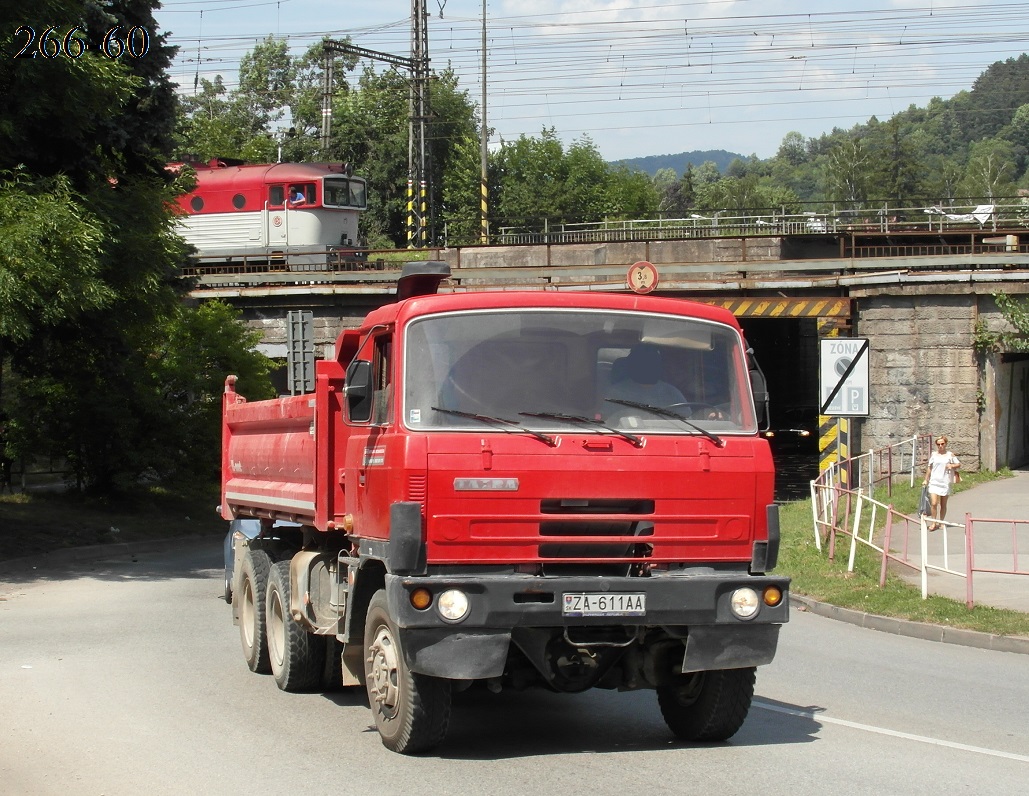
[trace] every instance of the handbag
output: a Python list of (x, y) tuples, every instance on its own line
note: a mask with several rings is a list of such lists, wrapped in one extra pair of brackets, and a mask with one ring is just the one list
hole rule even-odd
[(921, 492), (919, 504), (919, 514), (926, 516), (931, 516), (931, 503), (927, 486), (923, 486)]
[(955, 484), (960, 483), (961, 477), (960, 472), (956, 470), (952, 470), (953, 478), (953, 483)]

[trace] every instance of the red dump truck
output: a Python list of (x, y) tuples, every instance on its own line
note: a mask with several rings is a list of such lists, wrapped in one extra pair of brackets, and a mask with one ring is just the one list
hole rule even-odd
[(315, 393), (247, 403), (229, 376), (224, 393), (221, 514), (230, 523), (226, 589), (250, 670), (271, 673), (279, 688), (290, 691), (364, 685), (384, 746), (408, 754), (429, 750), (444, 739), (456, 690), (542, 687), (557, 691), (652, 689), (672, 733), (690, 741), (722, 741), (738, 731), (751, 705), (757, 667), (774, 659), (780, 626), (788, 620), (788, 578), (771, 575), (780, 545), (769, 444), (759, 436), (759, 375), (737, 322), (727, 310), (685, 300), (601, 292), (439, 291), (450, 271), (444, 262), (405, 265), (394, 302), (370, 312), (359, 329), (343, 331), (332, 358), (316, 362)]

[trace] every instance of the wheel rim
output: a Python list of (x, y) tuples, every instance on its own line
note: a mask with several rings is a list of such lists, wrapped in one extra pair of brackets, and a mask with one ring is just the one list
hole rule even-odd
[(394, 718), (397, 714), (400, 693), (399, 682), (399, 667), (398, 652), (389, 628), (380, 625), (369, 649), (367, 681), (369, 694), (378, 712), (387, 719)]
[(266, 620), (266, 626), (269, 650), (271, 661), (276, 667), (281, 667), (284, 657), (284, 642), (285, 624), (282, 602), (278, 590), (269, 591), (270, 597)]
[(251, 580), (245, 577), (243, 585), (243, 597), (241, 609), (241, 625), (245, 642), (248, 647), (253, 647), (255, 635), (256, 609)]

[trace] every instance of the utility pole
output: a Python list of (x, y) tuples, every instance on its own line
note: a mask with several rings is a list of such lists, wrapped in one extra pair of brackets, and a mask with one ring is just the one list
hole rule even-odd
[[(429, 196), (428, 192), (429, 156), (427, 133), (429, 106), (428, 16), (424, 0), (412, 0), (412, 28), (411, 49), (412, 75), (410, 87), (409, 175), (408, 184), (408, 247), (427, 246), (430, 223)], [(417, 186), (417, 210), (415, 210), (415, 190)]]
[(487, 38), (486, 15), (486, 0), (483, 0), (482, 21), (482, 43), (481, 118), (480, 153), (481, 159), (480, 212), (480, 242), (484, 245), (489, 244), (488, 205), (488, 138), (487, 115)]
[(425, 0), (412, 0), (412, 29), (410, 58), (366, 49), (343, 42), (327, 39), (323, 40), (324, 68), (321, 146), (323, 156), (327, 158), (331, 133), (331, 108), (333, 92), (333, 59), (335, 54), (349, 54), (381, 61), (407, 69), (409, 73), (409, 128), (407, 206), (407, 241), (409, 247), (424, 247), (429, 244), (432, 222), (430, 175), (431, 171), (428, 129), (430, 111), (429, 88), (428, 22)]

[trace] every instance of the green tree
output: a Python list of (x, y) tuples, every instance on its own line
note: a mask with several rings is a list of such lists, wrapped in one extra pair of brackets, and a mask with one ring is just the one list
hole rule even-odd
[(857, 208), (868, 198), (868, 189), (871, 177), (871, 159), (861, 139), (848, 136), (838, 141), (828, 152), (825, 170), (825, 179), (828, 199)]
[(925, 193), (921, 178), (921, 170), (909, 142), (909, 131), (903, 130), (897, 116), (885, 124), (887, 139), (884, 144), (885, 151), (881, 160), (881, 165), (885, 170), (885, 178), (882, 183), (887, 198), (892, 199), (899, 207), (909, 207), (925, 198)]
[(564, 149), (553, 128), (544, 128), (539, 136), (531, 137), (522, 135), (516, 141), (503, 143), (497, 152), (491, 154), (492, 165), (490, 171), (491, 191), (500, 225), (541, 231), (544, 220), (563, 221), (565, 217), (564, 207), (566, 170)]
[(657, 215), (660, 209), (661, 196), (653, 182), (646, 173), (638, 170), (630, 170), (623, 166), (611, 169), (607, 176), (608, 216), (614, 219), (630, 219), (651, 218)]
[(777, 153), (776, 157), (788, 164), (795, 167), (808, 160), (808, 156), (806, 142), (802, 134), (795, 131), (791, 131), (784, 136)]
[(481, 210), (480, 205), (482, 173), (480, 143), (468, 137), (458, 142), (450, 160), (450, 165), (443, 175), (443, 198), (440, 216), (445, 232), (445, 241), (448, 246), (466, 245), (479, 243), (481, 234)]
[(237, 389), (251, 400), (275, 397), (270, 378), (271, 361), (256, 350), (262, 334), (243, 326), (238, 310), (221, 301), (208, 301), (196, 306), (178, 305), (166, 324), (151, 340), (148, 346), (150, 366), (140, 395), (145, 415), (158, 423), (150, 431), (150, 443), (160, 456), (148, 455), (145, 466), (154, 468), (162, 478), (178, 479), (201, 473), (208, 479), (216, 479), (220, 462), (221, 401), (227, 374), (238, 375)]
[[(151, 17), (157, 0), (48, 0), (20, 11), (17, 21), (44, 30), (55, 18), (79, 21), (90, 47), (77, 58), (0, 60), (0, 215), (0, 362), (5, 362), (2, 401), (12, 415), (10, 448), (21, 454), (51, 452), (68, 460), (79, 485), (101, 495), (131, 487), (144, 473), (160, 474), (188, 450), (188, 440), (164, 438), (185, 403), (167, 399), (182, 392), (154, 389), (160, 366), (167, 366), (168, 336), (188, 311), (181, 302), (188, 285), (177, 277), (185, 258), (185, 245), (175, 233), (168, 207), (180, 189), (165, 167), (172, 145), (176, 99), (167, 75), (172, 53)], [(150, 47), (145, 57), (113, 59), (98, 49), (111, 30), (124, 31), (141, 26), (149, 32)], [(1, 19), (0, 36), (9, 52), (16, 23)]]
[(660, 209), (670, 216), (685, 217), (696, 206), (697, 198), (695, 183), (695, 173), (692, 163), (689, 163), (680, 179), (666, 190), (662, 196)]
[(246, 126), (238, 121), (233, 114), (233, 107), (221, 76), (217, 74), (212, 82), (202, 78), (199, 82), (200, 92), (182, 100), (182, 112), (179, 116), (176, 133), (177, 142), (175, 155), (176, 159), (205, 161), (215, 158), (242, 158), (249, 139), (246, 132)]
[[(641, 186), (644, 192), (650, 192), (650, 179), (641, 172), (635, 172), (637, 179), (624, 165), (612, 172), (589, 137), (584, 136), (572, 143), (564, 154), (561, 170), (563, 178), (559, 199), (562, 220), (569, 222), (586, 222), (599, 221), (611, 215), (620, 215), (623, 207), (643, 211), (645, 206), (635, 194)], [(619, 190), (614, 189), (614, 173), (618, 174)]]
[(333, 107), (333, 130), (331, 146), (333, 154), (341, 160), (355, 164), (356, 171), (367, 179), (370, 187), (368, 211), (362, 216), (362, 231), (369, 244), (375, 248), (387, 248), (406, 245), (406, 212), (408, 172), (408, 86), (406, 77), (395, 71), (376, 72), (369, 64), (365, 66), (354, 89), (335, 99)]
[(1013, 195), (1014, 191), (1013, 181), (1015, 156), (1013, 147), (1010, 142), (998, 139), (990, 139), (971, 144), (963, 187), (971, 202), (982, 200), (988, 203), (996, 203), (999, 198)]
[(32, 179), (19, 170), (0, 182), (0, 352), (5, 339), (9, 343), (23, 343), (44, 329), (67, 320), (73, 320), (90, 311), (102, 309), (114, 300), (113, 292), (101, 275), (105, 227), (101, 220), (83, 206), (82, 198), (73, 191), (67, 178), (62, 176)]

